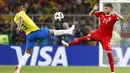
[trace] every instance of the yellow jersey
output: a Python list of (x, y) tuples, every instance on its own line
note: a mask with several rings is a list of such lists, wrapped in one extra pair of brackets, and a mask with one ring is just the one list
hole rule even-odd
[(36, 25), (25, 12), (26, 11), (21, 11), (15, 15), (14, 20), (17, 25), (19, 22), (19, 17), (22, 17), (23, 18), (23, 22), (21, 27), (23, 31), (24, 30), (26, 34), (27, 35), (34, 31), (39, 30), (39, 29)]

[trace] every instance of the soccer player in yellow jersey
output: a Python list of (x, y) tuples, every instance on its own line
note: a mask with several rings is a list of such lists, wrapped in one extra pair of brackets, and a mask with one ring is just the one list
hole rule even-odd
[(25, 65), (29, 57), (31, 56), (32, 50), (35, 44), (36, 39), (47, 39), (49, 36), (54, 35), (58, 35), (56, 36), (66, 34), (72, 34), (74, 29), (75, 29), (75, 27), (73, 24), (72, 27), (66, 30), (52, 30), (48, 28), (38, 28), (36, 25), (30, 18), (26, 13), (26, 10), (28, 6), (26, 3), (24, 6), (22, 4), (18, 3), (16, 5), (15, 3), (16, 16), (15, 14), (14, 20), (17, 25), (17, 31), (24, 30), (26, 34), (26, 52), (21, 58), (18, 65), (16, 67), (14, 73), (20, 73), (20, 70), (23, 65)]

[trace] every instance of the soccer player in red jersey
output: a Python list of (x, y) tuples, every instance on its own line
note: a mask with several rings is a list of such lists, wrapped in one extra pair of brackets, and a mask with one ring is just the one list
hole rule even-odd
[(124, 18), (120, 15), (115, 12), (111, 3), (108, 3), (104, 5), (104, 11), (96, 11), (98, 8), (98, 4), (95, 4), (92, 11), (90, 12), (89, 16), (95, 16), (100, 18), (100, 24), (97, 30), (86, 36), (76, 39), (68, 44), (69, 43), (67, 43), (63, 41), (62, 40), (63, 45), (67, 47), (68, 46), (69, 46), (80, 43), (81, 42), (91, 40), (95, 40), (100, 42), (103, 48), (107, 53), (108, 58), (110, 67), (111, 69), (111, 73), (114, 73), (114, 60), (112, 54), (112, 48), (110, 42), (110, 41), (112, 37), (112, 35), (113, 27), (116, 21), (120, 20), (124, 20)]

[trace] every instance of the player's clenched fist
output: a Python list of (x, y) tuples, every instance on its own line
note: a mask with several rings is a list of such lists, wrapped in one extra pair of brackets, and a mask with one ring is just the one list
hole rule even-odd
[(29, 6), (29, 4), (27, 3), (25, 3), (24, 8), (28, 8)]
[(22, 28), (16, 28), (16, 31), (19, 35), (19, 31), (20, 32)]
[(97, 10), (99, 6), (98, 5), (97, 3), (96, 3), (93, 8), (93, 10)]
[(115, 15), (116, 13), (114, 9), (112, 9), (111, 14)]

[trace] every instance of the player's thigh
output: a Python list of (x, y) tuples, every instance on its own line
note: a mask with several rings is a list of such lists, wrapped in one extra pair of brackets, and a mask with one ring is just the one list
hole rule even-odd
[(30, 52), (30, 54), (33, 48), (34, 48), (36, 37), (36, 32), (34, 32), (26, 36), (26, 51), (27, 53)]
[(29, 51), (31, 53), (35, 45), (35, 40), (27, 40), (26, 43), (26, 50), (27, 54)]
[(37, 33), (37, 37), (41, 39), (44, 39), (49, 37), (51, 32), (49, 28), (41, 28)]
[(89, 39), (90, 38), (92, 40), (99, 41), (101, 37), (100, 36), (97, 32), (93, 32), (87, 35)]
[(112, 51), (112, 47), (109, 40), (107, 41), (101, 40), (103, 41), (100, 41), (101, 44), (103, 49), (108, 52), (111, 51)]

